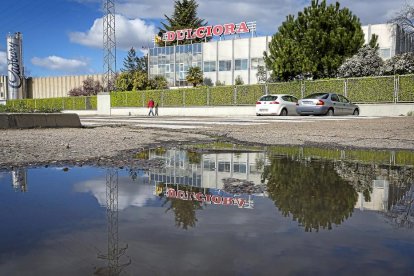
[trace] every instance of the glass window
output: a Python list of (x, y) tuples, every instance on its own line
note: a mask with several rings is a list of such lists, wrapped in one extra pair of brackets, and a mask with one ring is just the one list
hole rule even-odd
[(248, 68), (248, 60), (246, 59), (236, 59), (235, 62), (235, 70), (247, 70)]
[(265, 66), (265, 64), (263, 58), (251, 58), (251, 69), (253, 70), (257, 70), (258, 66)]
[(204, 162), (204, 166), (203, 166), (205, 170), (215, 171), (216, 167), (215, 169), (215, 163), (214, 161), (206, 160)]
[(331, 96), (331, 100), (337, 102), (339, 102), (339, 99), (337, 94), (332, 94)]
[(218, 165), (218, 171), (221, 172), (230, 172), (230, 162), (219, 162)]
[(349, 103), (349, 100), (343, 96), (342, 95), (338, 95), (339, 99), (342, 103)]
[(204, 64), (204, 72), (215, 72), (216, 70), (216, 62), (214, 61), (205, 61)]
[(219, 71), (231, 71), (231, 60), (225, 60), (223, 61), (219, 61)]
[(242, 173), (246, 173), (247, 169), (247, 168), (246, 164), (242, 163), (235, 163), (234, 162), (233, 167), (234, 172)]
[(382, 48), (384, 49), (380, 49), (379, 53), (381, 58), (386, 59), (387, 59), (391, 57), (391, 53), (390, 48)]

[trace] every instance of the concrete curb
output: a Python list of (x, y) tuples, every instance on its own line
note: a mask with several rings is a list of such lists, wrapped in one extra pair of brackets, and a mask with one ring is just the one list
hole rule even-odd
[(0, 129), (15, 129), (38, 128), (79, 128), (82, 126), (78, 115), (74, 113), (67, 113), (63, 114), (57, 113), (4, 113), (0, 115)]

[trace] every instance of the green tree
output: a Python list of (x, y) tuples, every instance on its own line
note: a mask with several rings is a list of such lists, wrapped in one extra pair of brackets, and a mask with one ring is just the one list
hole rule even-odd
[(310, 77), (314, 79), (329, 77), (334, 77), (338, 68), (346, 58), (355, 54), (364, 42), (364, 36), (359, 19), (347, 8), (341, 8), (339, 3), (327, 5), (325, 0), (312, 0), (311, 6), (305, 8), (303, 12), (299, 12), (296, 19), (293, 15), (289, 15), (279, 28), (277, 33), (273, 36), (269, 46), (269, 54), (264, 53), (264, 58), (268, 69), (273, 71), (273, 76), (282, 80), (292, 80), (297, 78)]
[(156, 89), (154, 90), (167, 89), (168, 87), (168, 83), (165, 77), (160, 75), (158, 75), (151, 79), (149, 79), (149, 83), (147, 89)]
[[(187, 29), (195, 29), (202, 26), (206, 26), (207, 24), (204, 19), (197, 18), (197, 11), (198, 5), (195, 0), (185, 0), (181, 1), (175, 1), (174, 9), (174, 13), (171, 17), (164, 15), (166, 19), (166, 23), (161, 22), (164, 28), (160, 28), (160, 33), (165, 33), (168, 31), (173, 31)], [(205, 40), (196, 38), (192, 40), (186, 40), (178, 41), (178, 44), (188, 44), (196, 42), (202, 42)], [(168, 42), (167, 46), (175, 44), (177, 42)], [(163, 47), (165, 42), (161, 41), (158, 44)], [(208, 42), (211, 38), (207, 38)]]
[(133, 74), (129, 72), (125, 71), (126, 72), (122, 72), (117, 76), (116, 81), (116, 88), (121, 91), (131, 91), (133, 87), (132, 76)]
[(371, 38), (368, 44), (371, 48), (376, 50), (377, 51), (379, 50), (379, 46), (378, 39), (379, 39), (378, 35), (374, 34), (372, 34)]
[(244, 82), (241, 76), (239, 75), (238, 75), (235, 80), (235, 85), (243, 85), (244, 83)]
[(131, 48), (128, 52), (127, 56), (125, 58), (123, 63), (124, 67), (124, 68), (120, 70), (123, 72), (133, 72), (138, 71), (147, 72), (148, 64), (148, 59), (147, 55), (141, 56), (143, 57), (137, 57), (136, 51), (132, 46)]
[(203, 73), (200, 67), (196, 66), (194, 67), (189, 67), (188, 70), (186, 78), (187, 82), (193, 84), (193, 87), (196, 87), (198, 83), (199, 84), (203, 83)]
[(265, 167), (262, 177), (262, 182), (266, 182), (269, 197), (273, 200), (276, 206), (285, 217), (292, 216), (293, 220), (298, 222), (300, 226), (304, 227), (307, 232), (312, 230), (319, 231), (319, 229), (332, 229), (332, 224), (339, 225), (345, 220), (352, 215), (357, 199), (357, 194), (353, 186), (341, 178), (335, 170), (333, 162), (327, 161), (314, 161), (306, 164), (286, 157), (284, 158), (271, 158), (271, 164)]

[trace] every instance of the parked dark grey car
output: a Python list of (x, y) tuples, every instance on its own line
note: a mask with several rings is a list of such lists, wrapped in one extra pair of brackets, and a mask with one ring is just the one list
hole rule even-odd
[(330, 116), (337, 115), (352, 115), (359, 116), (360, 110), (358, 106), (350, 102), (347, 98), (342, 95), (334, 93), (314, 93), (299, 100), (296, 108), (296, 112), (300, 115), (326, 115)]

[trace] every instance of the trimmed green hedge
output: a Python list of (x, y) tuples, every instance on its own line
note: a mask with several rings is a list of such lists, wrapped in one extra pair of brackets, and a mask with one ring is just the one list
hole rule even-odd
[(88, 97), (71, 97), (57, 98), (35, 99), (7, 100), (7, 106), (19, 108), (24, 108), (35, 111), (38, 110), (85, 110), (93, 110), (97, 109), (97, 96), (90, 96)]
[(259, 98), (263, 95), (265, 94), (265, 85), (245, 85), (241, 86), (236, 86), (237, 90), (236, 101), (237, 105), (254, 105)]
[(185, 105), (188, 106), (206, 106), (208, 101), (208, 97), (209, 97), (207, 88), (203, 87), (204, 88), (196, 88), (186, 89), (185, 92)]
[(117, 92), (111, 93), (111, 106), (114, 107), (142, 107), (143, 105), (143, 97), (142, 92), (130, 91), (128, 92)]
[(314, 93), (323, 92), (328, 92), (335, 93), (344, 94), (344, 80), (342, 79), (332, 79), (328, 80), (306, 81), (304, 83), (305, 88), (304, 92), (304, 96), (307, 96)]
[(163, 97), (162, 106), (167, 107), (176, 107), (183, 106), (184, 104), (184, 96), (183, 96), (185, 89), (174, 89), (170, 90), (163, 90), (162, 93)]
[(271, 94), (289, 94), (294, 96), (298, 98), (298, 99), (302, 98), (301, 92), (302, 82), (300, 81), (292, 81), (294, 82), (274, 83), (268, 84), (268, 93)]
[(356, 102), (376, 103), (385, 102), (394, 102), (394, 75), (389, 77), (377, 77), (357, 78), (347, 79), (347, 96), (351, 101)]
[(398, 101), (401, 102), (414, 102), (414, 76), (412, 75), (407, 75), (403, 76), (399, 76), (399, 86)]
[(216, 106), (234, 105), (234, 86), (216, 86), (218, 87), (214, 87), (210, 88), (210, 94), (209, 105)]

